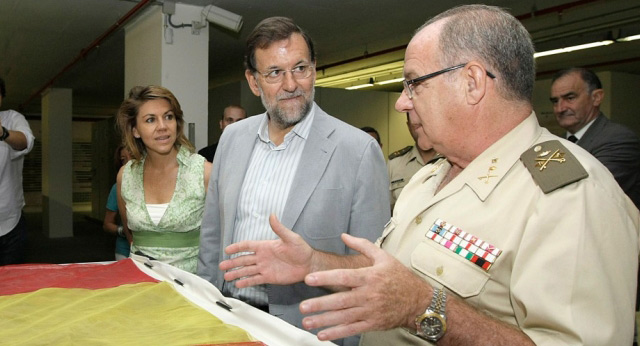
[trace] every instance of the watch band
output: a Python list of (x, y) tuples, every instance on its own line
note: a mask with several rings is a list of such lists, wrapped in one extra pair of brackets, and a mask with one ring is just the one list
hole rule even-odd
[(5, 141), (5, 139), (9, 137), (9, 130), (7, 129), (3, 126), (2, 125), (3, 133), (1, 137), (0, 135), (0, 141)]
[(445, 309), (446, 311), (446, 292), (442, 289), (434, 287), (432, 300), (430, 305), (426, 310), (424, 314), (417, 316), (415, 321), (416, 325), (416, 335), (423, 339), (433, 342), (438, 341), (443, 336), (447, 328)]
[(434, 288), (434, 294), (430, 308), (434, 311), (444, 316), (445, 315), (446, 305), (446, 294), (445, 290), (437, 288)]

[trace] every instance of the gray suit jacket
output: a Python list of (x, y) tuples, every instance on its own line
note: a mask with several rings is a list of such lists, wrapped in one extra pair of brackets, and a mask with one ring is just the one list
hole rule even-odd
[[(390, 219), (387, 170), (381, 149), (375, 140), (366, 133), (327, 114), (314, 104), (315, 115), (290, 192), (281, 221), (284, 225), (299, 234), (315, 249), (341, 254), (351, 253), (350, 249), (340, 240), (340, 233), (347, 233), (373, 241), (380, 236), (385, 224)], [(209, 183), (201, 231), (201, 242), (197, 275), (208, 280), (221, 290), (224, 284), (223, 272), (218, 269), (218, 264), (229, 257), (224, 252), (224, 248), (232, 243), (239, 194), (257, 137), (259, 125), (266, 112), (231, 125), (225, 129), (218, 146)], [(269, 312), (296, 326), (301, 328), (302, 315), (297, 307), (302, 300), (327, 294), (327, 290), (308, 286), (303, 283), (283, 286), (268, 285)]]
[(640, 208), (640, 139), (636, 133), (624, 126), (611, 121), (601, 113), (595, 120), (582, 137), (578, 140), (577, 144), (586, 150), (598, 159), (611, 172), (615, 179), (624, 191), (638, 208)]

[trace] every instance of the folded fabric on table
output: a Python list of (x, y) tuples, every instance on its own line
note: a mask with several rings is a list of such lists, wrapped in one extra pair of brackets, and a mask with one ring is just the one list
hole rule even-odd
[(51, 344), (75, 344), (126, 345), (159, 344), (167, 345), (222, 344), (263, 345), (241, 328), (225, 323), (204, 309), (188, 300), (174, 289), (170, 283), (158, 281), (141, 272), (130, 259), (109, 264), (35, 265), (5, 266), (0, 268), (0, 340), (9, 341), (12, 345)]

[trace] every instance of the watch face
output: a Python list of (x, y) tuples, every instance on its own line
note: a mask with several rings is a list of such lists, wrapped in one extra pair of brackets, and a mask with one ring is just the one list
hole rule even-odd
[(435, 314), (430, 316), (425, 317), (420, 323), (420, 328), (423, 335), (430, 337), (438, 337), (444, 333), (444, 325), (442, 317)]

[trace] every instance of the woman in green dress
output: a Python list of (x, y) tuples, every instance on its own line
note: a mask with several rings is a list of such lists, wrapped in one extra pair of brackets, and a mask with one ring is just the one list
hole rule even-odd
[(179, 102), (168, 89), (158, 86), (138, 86), (131, 89), (129, 96), (122, 104), (117, 115), (117, 123), (122, 135), (123, 143), (133, 158), (120, 170), (117, 178), (119, 211), (121, 210), (125, 232), (131, 241), (131, 253), (141, 254), (165, 262), (192, 273), (196, 272), (199, 244), (199, 237), (211, 164), (201, 156), (194, 153), (194, 148), (184, 134), (184, 118)]

